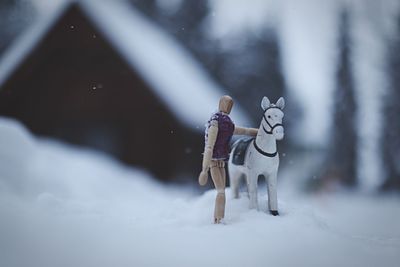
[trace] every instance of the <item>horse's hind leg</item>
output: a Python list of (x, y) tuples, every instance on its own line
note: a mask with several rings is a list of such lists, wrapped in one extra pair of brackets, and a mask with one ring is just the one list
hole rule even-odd
[(236, 199), (239, 198), (239, 191), (240, 181), (242, 174), (240, 171), (236, 170), (235, 171), (229, 172), (230, 184), (231, 189), (233, 193), (233, 197)]
[(250, 202), (249, 204), (249, 208), (252, 209), (257, 209), (258, 211), (258, 197), (257, 195), (258, 177), (255, 173), (251, 173), (251, 171), (247, 176), (247, 182), (249, 197)]

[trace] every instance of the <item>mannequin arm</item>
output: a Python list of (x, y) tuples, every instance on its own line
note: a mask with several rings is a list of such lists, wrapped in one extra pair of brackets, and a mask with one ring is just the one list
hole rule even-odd
[(205, 146), (205, 150), (204, 151), (202, 165), (202, 170), (199, 176), (199, 184), (201, 185), (205, 185), (207, 181), (208, 177), (208, 172), (211, 162), (214, 146), (217, 138), (218, 130), (218, 122), (216, 121), (211, 121), (210, 126), (208, 130), (208, 134), (207, 143)]
[(235, 125), (234, 134), (237, 135), (245, 135), (256, 136), (258, 132), (258, 129), (254, 128), (247, 128), (236, 126)]

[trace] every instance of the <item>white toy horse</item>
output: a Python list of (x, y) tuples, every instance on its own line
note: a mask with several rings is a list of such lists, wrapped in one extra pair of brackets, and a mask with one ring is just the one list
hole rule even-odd
[[(276, 104), (271, 104), (269, 98), (265, 97), (261, 101), (261, 106), (264, 111), (263, 117), (256, 138), (248, 139), (247, 142), (242, 139), (235, 142), (228, 163), (228, 168), (231, 187), (235, 198), (239, 197), (240, 178), (245, 177), (247, 184), (251, 210), (258, 207), (257, 189), (259, 176), (264, 176), (266, 180), (268, 188), (268, 207), (271, 214), (275, 216), (280, 214), (278, 212), (277, 189), (277, 173), (279, 165), (279, 156), (277, 149), (276, 140), (282, 140), (284, 136), (284, 129), (282, 124), (282, 120), (284, 116), (283, 110), (285, 105), (285, 101), (281, 96)], [(238, 162), (238, 158), (242, 152), (241, 162)]]

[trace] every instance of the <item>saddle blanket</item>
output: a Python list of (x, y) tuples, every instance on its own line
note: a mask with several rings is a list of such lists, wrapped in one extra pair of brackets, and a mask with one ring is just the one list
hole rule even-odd
[(232, 145), (233, 149), (232, 154), (233, 152), (232, 163), (235, 165), (244, 165), (245, 155), (250, 143), (254, 140), (254, 137), (247, 137), (239, 139)]

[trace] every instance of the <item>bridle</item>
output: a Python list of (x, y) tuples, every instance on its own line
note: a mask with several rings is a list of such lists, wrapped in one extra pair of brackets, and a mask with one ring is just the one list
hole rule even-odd
[[(262, 125), (263, 131), (267, 134), (272, 135), (275, 128), (281, 126), (283, 127), (283, 124), (279, 123), (272, 125), (271, 124), (268, 120), (265, 115), (267, 111), (268, 110), (274, 108), (280, 109), (280, 108), (276, 106), (273, 106), (266, 108), (263, 115), (263, 119), (271, 129), (269, 130), (271, 131), (266, 130), (263, 124)], [(254, 139), (253, 142), (253, 144), (256, 150), (261, 154), (267, 157), (273, 158), (274, 157), (278, 154), (278, 150), (273, 153), (269, 153), (262, 150), (256, 143), (256, 139)]]
[(270, 135), (273, 134), (273, 130), (277, 127), (282, 126), (283, 128), (283, 124), (279, 123), (276, 124), (272, 126), (268, 120), (265, 115), (267, 111), (267, 110), (275, 108), (275, 109), (279, 109), (281, 110), (280, 108), (275, 106), (272, 106), (266, 109), (265, 110), (263, 115), (263, 119), (271, 129), (269, 130), (271, 131), (266, 130), (263, 124), (262, 127), (265, 133), (270, 134)]

